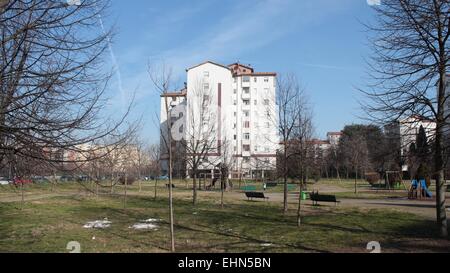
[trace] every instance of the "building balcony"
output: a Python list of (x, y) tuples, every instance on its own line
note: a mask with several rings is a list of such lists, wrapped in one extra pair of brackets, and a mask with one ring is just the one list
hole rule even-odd
[(249, 92), (242, 92), (242, 99), (245, 100), (250, 100), (251, 98), (251, 93)]

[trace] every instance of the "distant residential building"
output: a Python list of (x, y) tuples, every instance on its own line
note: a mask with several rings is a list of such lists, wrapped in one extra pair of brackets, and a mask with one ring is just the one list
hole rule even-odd
[(340, 143), (339, 142), (343, 135), (343, 132), (328, 132), (327, 134), (327, 138), (330, 145), (335, 146), (336, 146)]
[(399, 141), (400, 150), (401, 156), (405, 156), (408, 153), (410, 145), (415, 142), (421, 126), (424, 128), (428, 140), (433, 139), (435, 134), (436, 126), (436, 122), (434, 121), (418, 115), (414, 115), (391, 123), (385, 126), (385, 132), (388, 137), (395, 140)]
[[(215, 113), (215, 128), (208, 132), (210, 136), (216, 138), (217, 142), (201, 167), (202, 172), (214, 172), (215, 167), (220, 163), (220, 157), (224, 151), (221, 147), (225, 139), (231, 145), (232, 155), (235, 159), (232, 174), (241, 174), (248, 177), (263, 176), (265, 171), (273, 171), (276, 166), (276, 156), (279, 142), (277, 126), (277, 118), (275, 98), (276, 90), (276, 72), (257, 72), (249, 65), (235, 63), (227, 66), (208, 61), (187, 69), (187, 79), (186, 88), (178, 92), (167, 94), (161, 96), (161, 133), (167, 132), (167, 116), (165, 106), (167, 97), (173, 110), (181, 103), (186, 110), (182, 113), (173, 113), (170, 120), (172, 124), (182, 119), (186, 125), (182, 133), (187, 141), (191, 135), (192, 125), (196, 119), (190, 116), (201, 111), (198, 109), (193, 109), (202, 103), (195, 103), (199, 98), (195, 94), (200, 87), (205, 92), (203, 96), (208, 108)], [(161, 137), (161, 154), (163, 161), (161, 166), (164, 171), (168, 171), (166, 146)], [(181, 148), (177, 143), (172, 143), (175, 152), (180, 153)]]

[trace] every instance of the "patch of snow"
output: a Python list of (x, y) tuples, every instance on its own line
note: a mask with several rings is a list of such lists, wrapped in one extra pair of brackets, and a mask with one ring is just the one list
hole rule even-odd
[(99, 220), (88, 222), (82, 227), (86, 228), (108, 228), (110, 227), (112, 222), (107, 220), (105, 217), (105, 220)]
[(269, 247), (273, 245), (274, 244), (268, 243), (264, 243), (260, 245), (264, 247)]
[(149, 219), (144, 220), (141, 222), (147, 223), (151, 223), (163, 221), (161, 219), (157, 219), (151, 218)]
[(128, 227), (131, 228), (138, 230), (146, 229), (157, 230), (158, 228), (158, 226), (154, 224), (148, 223), (135, 223), (137, 224), (133, 224), (135, 225)]
[(199, 214), (196, 212), (191, 213), (194, 215), (195, 215)]

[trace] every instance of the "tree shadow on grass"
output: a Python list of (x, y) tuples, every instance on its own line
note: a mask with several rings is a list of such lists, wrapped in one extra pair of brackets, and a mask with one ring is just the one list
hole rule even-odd
[(289, 247), (290, 248), (310, 252), (322, 252), (327, 253), (330, 251), (320, 249), (316, 249), (296, 244), (291, 244), (279, 242), (271, 242), (267, 240), (263, 240), (253, 237), (246, 235), (242, 235), (234, 233), (227, 233), (219, 231), (211, 231), (210, 227), (203, 225), (197, 224), (198, 227), (205, 228), (203, 229), (195, 228), (184, 225), (178, 225), (178, 224), (174, 226), (178, 229), (188, 230), (192, 232), (196, 232), (204, 234), (206, 233), (240, 240), (239, 242), (229, 243), (231, 242), (225, 243), (216, 244), (214, 245), (204, 246), (205, 250), (211, 249), (215, 249), (219, 247), (225, 248), (236, 244), (242, 244), (247, 243), (247, 248), (245, 252), (253, 252), (256, 250), (260, 251), (260, 248), (256, 248), (255, 250), (248, 250), (248, 243), (261, 245), (266, 244), (271, 244), (277, 246)]
[(374, 238), (375, 241), (379, 241), (382, 248), (382, 252), (417, 252), (421, 253), (425, 252), (440, 253), (450, 253), (450, 239), (440, 237), (437, 225), (432, 221), (423, 220), (410, 225), (400, 226), (392, 229), (392, 232), (388, 233), (383, 233), (383, 235), (391, 235), (380, 238)]

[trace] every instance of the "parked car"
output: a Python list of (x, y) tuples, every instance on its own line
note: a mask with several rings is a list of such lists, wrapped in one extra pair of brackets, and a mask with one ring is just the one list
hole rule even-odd
[(63, 175), (62, 177), (61, 175), (60, 181), (63, 182), (71, 182), (76, 180), (74, 176), (68, 175)]
[(11, 180), (4, 177), (0, 177), (0, 185), (9, 185), (11, 182)]
[(34, 182), (32, 183), (49, 183), (50, 181), (46, 178), (42, 176), (35, 176), (30, 179)]

